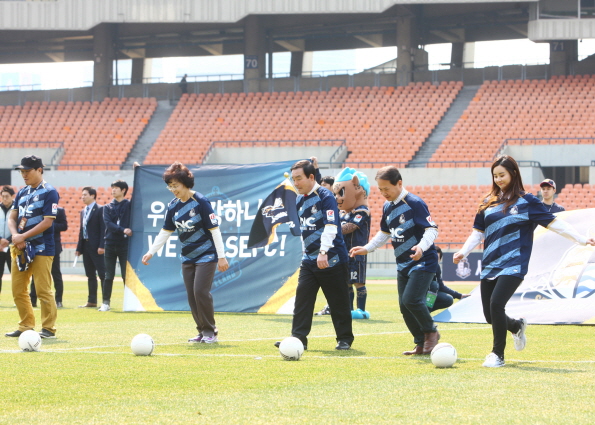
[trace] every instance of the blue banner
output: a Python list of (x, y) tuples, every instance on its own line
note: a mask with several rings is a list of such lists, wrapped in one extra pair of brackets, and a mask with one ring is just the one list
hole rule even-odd
[[(284, 179), (284, 172), (288, 171), (294, 161), (262, 164), (213, 166), (188, 166), (195, 178), (195, 189), (208, 198), (218, 219), (230, 268), (224, 273), (216, 272), (211, 292), (213, 296), (215, 310), (222, 312), (278, 312), (294, 295), (302, 249), (300, 238), (291, 235), (288, 224), (281, 224), (277, 229), (275, 241), (264, 248), (248, 249), (250, 230), (262, 202)], [(149, 266), (142, 265), (141, 260), (163, 225), (167, 205), (172, 199), (172, 195), (167, 189), (162, 177), (165, 167), (161, 166), (142, 166), (135, 169), (131, 224), (133, 235), (130, 242), (124, 305), (124, 311), (189, 311), (186, 292), (181, 273), (180, 246), (175, 231), (159, 252), (153, 257)]]

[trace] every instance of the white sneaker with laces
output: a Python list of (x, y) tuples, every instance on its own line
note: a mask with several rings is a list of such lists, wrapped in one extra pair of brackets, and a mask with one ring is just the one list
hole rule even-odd
[(526, 344), (526, 336), (525, 334), (527, 325), (527, 321), (524, 317), (519, 319), (520, 323), (520, 327), (519, 331), (515, 334), (512, 334), (514, 342), (514, 347), (517, 351), (521, 351), (525, 348)]
[(99, 309), (98, 310), (98, 311), (105, 312), (110, 311), (110, 305), (103, 303)]
[(484, 367), (488, 367), (495, 368), (504, 366), (505, 364), (504, 360), (500, 358), (497, 354), (493, 353), (491, 353), (487, 355), (485, 360), (482, 366)]
[(214, 335), (211, 337), (205, 336), (204, 335), (200, 341), (200, 343), (208, 343), (206, 344), (216, 343), (217, 341), (217, 337), (218, 336)]

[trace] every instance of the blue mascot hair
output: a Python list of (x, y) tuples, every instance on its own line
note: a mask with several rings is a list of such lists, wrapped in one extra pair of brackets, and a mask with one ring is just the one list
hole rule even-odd
[(366, 175), (362, 171), (357, 171), (353, 168), (345, 167), (335, 178), (335, 182), (351, 181), (354, 175), (358, 177), (360, 185), (365, 191), (368, 196), (370, 192), (370, 187), (368, 179)]

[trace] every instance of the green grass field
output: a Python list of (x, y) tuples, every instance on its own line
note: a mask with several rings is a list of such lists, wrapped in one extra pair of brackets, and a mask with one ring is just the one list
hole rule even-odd
[[(330, 316), (315, 317), (308, 350), (299, 362), (283, 361), (272, 343), (290, 334), (290, 316), (222, 313), (215, 315), (220, 332), (218, 345), (189, 344), (185, 341), (196, 333), (189, 313), (122, 313), (121, 286), (114, 288), (113, 311), (106, 313), (74, 307), (86, 301), (86, 282), (66, 281), (63, 309), (59, 310), (57, 340), (45, 340), (40, 353), (19, 352), (17, 339), (0, 337), (0, 424), (83, 424), (92, 423), (167, 424), (171, 423), (248, 424), (344, 423), (505, 424), (593, 423), (595, 388), (594, 327), (566, 326), (528, 326), (528, 346), (523, 352), (515, 352), (510, 338), (505, 368), (489, 369), (480, 366), (491, 347), (491, 329), (485, 324), (439, 324), (443, 342), (450, 342), (457, 348), (460, 359), (452, 369), (435, 369), (427, 356), (408, 358), (400, 353), (414, 346), (398, 311), (396, 284), (369, 283), (368, 309), (373, 318), (354, 322), (355, 341), (350, 352), (336, 352)], [(12, 301), (8, 281), (0, 298), (1, 333), (17, 329), (18, 315)], [(157, 345), (152, 357), (136, 357), (130, 352), (130, 340), (138, 333), (150, 333)], [(318, 297), (317, 310), (324, 305), (323, 297)], [(453, 285), (466, 293), (470, 287)]]

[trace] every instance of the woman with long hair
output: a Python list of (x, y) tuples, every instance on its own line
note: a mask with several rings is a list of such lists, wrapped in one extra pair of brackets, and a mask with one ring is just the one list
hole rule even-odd
[(506, 315), (505, 308), (507, 303), (522, 282), (526, 274), (532, 249), (534, 224), (539, 224), (578, 244), (595, 246), (595, 240), (581, 235), (569, 224), (550, 213), (539, 199), (524, 190), (518, 163), (511, 156), (503, 155), (493, 162), (491, 168), (493, 181), (492, 188), (479, 205), (471, 234), (461, 250), (453, 255), (453, 260), (456, 265), (469, 254), (484, 238), (484, 247), (480, 288), (484, 315), (488, 323), (492, 325), (493, 335), (493, 348), (484, 361), (483, 367), (504, 367), (504, 354), (507, 330), (512, 333), (515, 349), (521, 351), (526, 347), (526, 318), (512, 319)]
[(225, 257), (223, 240), (214, 212), (208, 199), (198, 192), (191, 190), (194, 186), (194, 177), (191, 171), (180, 162), (175, 162), (164, 171), (163, 179), (175, 197), (168, 205), (163, 227), (146, 254), (142, 257), (142, 263), (146, 265), (152, 257), (166, 242), (173, 231), (177, 231), (182, 248), (180, 257), (182, 264), (182, 273), (193, 318), (197, 326), (198, 335), (187, 341), (195, 343), (212, 343), (217, 342), (217, 329), (215, 325), (213, 301), (210, 292), (216, 268), (221, 272), (226, 271), (229, 266)]

